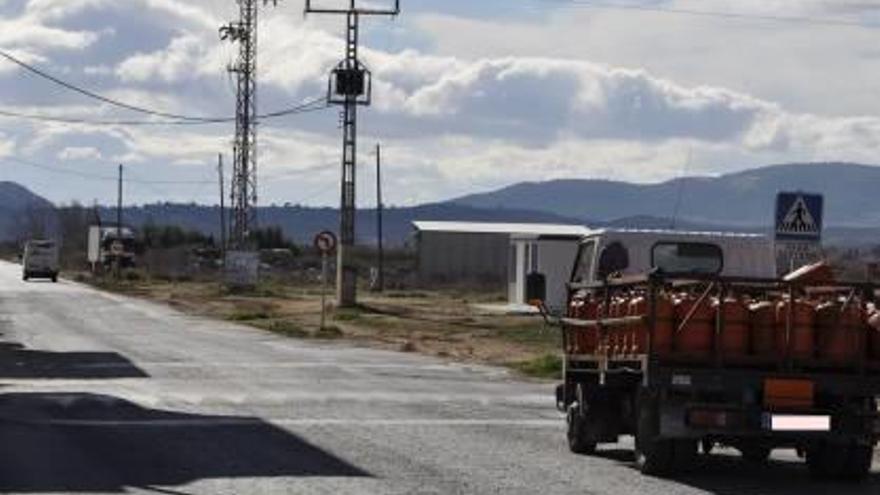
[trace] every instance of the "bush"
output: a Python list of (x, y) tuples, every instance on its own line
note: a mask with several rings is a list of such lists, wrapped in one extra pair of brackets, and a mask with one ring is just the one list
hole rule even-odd
[(512, 363), (511, 366), (515, 369), (526, 375), (539, 378), (553, 379), (557, 379), (561, 378), (562, 370), (562, 360), (557, 354), (546, 354), (539, 357), (529, 360)]
[(271, 317), (269, 312), (262, 310), (236, 310), (236, 311), (227, 316), (227, 320), (241, 322), (270, 319)]

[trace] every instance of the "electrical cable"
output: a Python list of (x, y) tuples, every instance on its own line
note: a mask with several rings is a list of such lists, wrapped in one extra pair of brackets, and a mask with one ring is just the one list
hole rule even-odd
[(588, 8), (604, 10), (622, 10), (652, 12), (657, 13), (746, 20), (760, 20), (767, 21), (832, 26), (858, 27), (868, 29), (876, 29), (877, 27), (860, 21), (840, 19), (826, 19), (810, 17), (782, 16), (763, 14), (749, 14), (733, 12), (725, 12), (705, 10), (630, 4), (618, 4), (603, 2), (595, 2), (587, 0), (541, 0), (537, 3), (548, 4), (554, 4), (560, 7), (579, 8)]
[[(61, 169), (38, 163), (32, 161), (14, 157), (1, 157), (0, 161), (10, 161), (22, 165), (44, 170), (55, 173), (76, 176), (84, 179), (117, 182), (119, 177), (108, 176), (73, 170)], [(153, 180), (129, 178), (123, 177), (123, 183), (163, 185), (198, 185), (212, 183), (215, 181), (201, 180)]]
[[(1, 57), (36, 75), (77, 93), (113, 106), (140, 113), (172, 120), (172, 122), (138, 121), (120, 121), (116, 123), (109, 121), (97, 121), (97, 125), (189, 125), (210, 124), (234, 122), (235, 117), (209, 117), (184, 115), (149, 109), (120, 101), (104, 96), (61, 79), (23, 61), (3, 50), (0, 50)], [(316, 103), (323, 102), (323, 108), (327, 107), (326, 97), (321, 97), (298, 106), (257, 116), (258, 119), (264, 119), (275, 118), (302, 112), (318, 110), (307, 108)], [(74, 121), (66, 123), (89, 123), (84, 119), (69, 119), (25, 114), (13, 115), (18, 112), (2, 111), (3, 115), (47, 121), (54, 120), (61, 122), (68, 120)]]
[[(208, 125), (234, 122), (235, 118), (226, 118), (213, 121), (165, 120), (95, 120), (82, 118), (54, 116), (0, 109), (0, 116), (20, 118), (45, 122), (102, 126), (183, 126)], [(324, 96), (313, 101), (309, 101), (295, 107), (263, 114), (257, 116), (257, 120), (273, 119), (284, 116), (308, 113), (323, 110), (329, 107)], [(315, 106), (318, 102), (322, 105)]]

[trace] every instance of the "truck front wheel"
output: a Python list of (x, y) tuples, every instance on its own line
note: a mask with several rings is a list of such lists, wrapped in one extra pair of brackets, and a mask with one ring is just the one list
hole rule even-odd
[(567, 437), (569, 449), (574, 453), (591, 455), (595, 452), (597, 443), (594, 439), (594, 435), (591, 435), (589, 431), (590, 426), (588, 418), (581, 412), (581, 407), (578, 403), (570, 404), (567, 413)]

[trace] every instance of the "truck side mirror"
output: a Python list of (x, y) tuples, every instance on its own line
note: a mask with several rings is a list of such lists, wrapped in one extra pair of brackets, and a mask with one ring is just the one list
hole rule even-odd
[(537, 306), (543, 305), (546, 299), (546, 278), (544, 274), (535, 272), (527, 274), (526, 281), (526, 300), (530, 305)]
[(627, 249), (619, 242), (614, 242), (605, 247), (602, 251), (599, 258), (597, 270), (597, 274), (599, 278), (604, 280), (614, 273), (622, 271), (629, 267), (629, 259)]

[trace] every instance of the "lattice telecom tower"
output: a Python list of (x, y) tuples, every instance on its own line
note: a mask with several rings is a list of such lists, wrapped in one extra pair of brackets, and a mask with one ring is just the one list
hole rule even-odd
[[(236, 128), (234, 143), (234, 159), (231, 185), (230, 228), (229, 242), (232, 249), (243, 250), (247, 247), (252, 229), (256, 227), (257, 177), (257, 144), (256, 140), (257, 108), (256, 74), (257, 66), (257, 34), (258, 0), (236, 0), (240, 8), (240, 19), (236, 22), (232, 22), (220, 28), (220, 39), (239, 44), (240, 50), (238, 60), (227, 69), (237, 75)], [(263, 4), (277, 5), (277, 0), (262, 0)]]
[(370, 106), (372, 89), (371, 72), (358, 60), (359, 30), (359, 21), (361, 16), (397, 16), (400, 12), (400, 0), (394, 0), (394, 9), (381, 9), (369, 7), (362, 8), (357, 5), (358, 0), (347, 0), (348, 8), (328, 8), (313, 6), (313, 0), (306, 0), (306, 13), (345, 15), (347, 19), (345, 59), (333, 69), (328, 87), (328, 99), (330, 103), (343, 106), (343, 144), (339, 244), (337, 251), (337, 278), (336, 282), (337, 302), (338, 307), (353, 307), (356, 303), (356, 271), (350, 261), (350, 252), (355, 242), (355, 217), (356, 209), (355, 196), (357, 152), (357, 106)]

